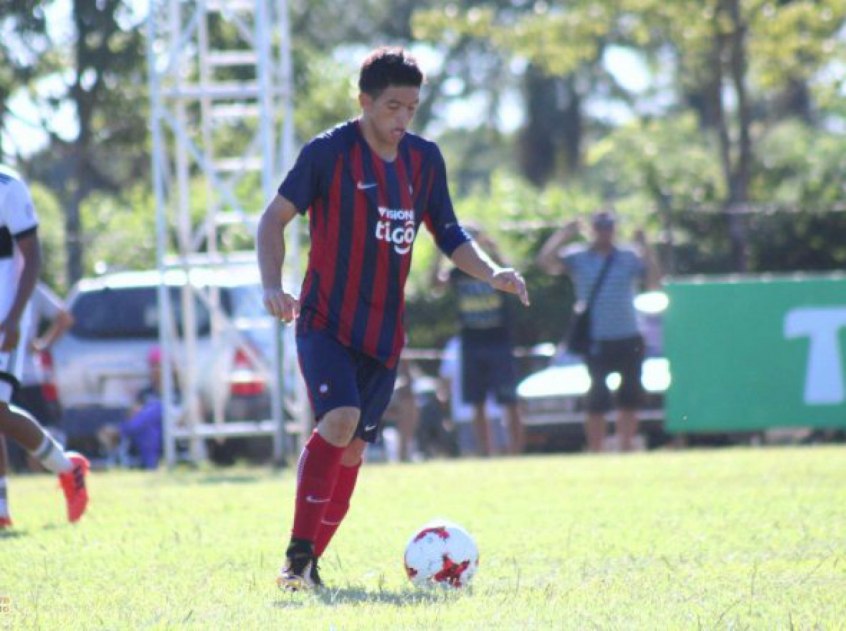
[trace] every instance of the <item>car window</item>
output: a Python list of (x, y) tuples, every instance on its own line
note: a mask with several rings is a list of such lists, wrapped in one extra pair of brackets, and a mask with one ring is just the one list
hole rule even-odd
[(262, 318), (267, 317), (267, 313), (263, 304), (262, 292), (260, 286), (256, 285), (244, 285), (242, 286), (234, 286), (228, 288), (228, 294), (225, 303), (226, 310), (232, 317), (249, 319)]
[[(86, 339), (158, 339), (158, 296), (156, 287), (131, 287), (129, 288), (105, 288), (81, 293), (74, 302), (71, 310), (74, 317), (74, 323), (71, 330), (75, 336)], [(198, 335), (207, 335), (210, 328), (210, 320), (208, 310), (199, 299), (195, 298), (195, 307), (198, 326)], [(174, 287), (171, 290), (171, 302), (179, 331), (182, 332), (182, 308), (179, 289)]]

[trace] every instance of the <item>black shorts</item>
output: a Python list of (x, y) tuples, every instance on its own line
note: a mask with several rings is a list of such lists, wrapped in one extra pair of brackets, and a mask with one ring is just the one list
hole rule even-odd
[(57, 426), (60, 420), (61, 412), (58, 407), (58, 404), (47, 401), (44, 396), (41, 384), (22, 386), (15, 391), (10, 402), (22, 408), (34, 416), (42, 426), (51, 427)]
[(484, 402), (489, 392), (495, 396), (497, 402), (501, 404), (511, 404), (516, 402), (516, 373), (511, 346), (509, 342), (479, 345), (462, 343), (462, 387), (464, 403), (479, 404)]
[(586, 358), (588, 370), (591, 378), (591, 386), (587, 394), (587, 408), (589, 412), (608, 412), (612, 407), (612, 397), (606, 382), (608, 376), (612, 373), (619, 373), (621, 381), (616, 393), (616, 405), (624, 409), (636, 409), (640, 405), (643, 395), (643, 389), (641, 377), (644, 354), (644, 344), (641, 335), (615, 340), (595, 341), (591, 352)]

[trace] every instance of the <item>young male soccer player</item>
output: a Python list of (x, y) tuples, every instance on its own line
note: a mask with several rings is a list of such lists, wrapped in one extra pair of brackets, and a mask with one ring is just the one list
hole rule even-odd
[[(392, 393), (403, 340), (404, 285), (410, 268), (413, 241), (421, 223), (426, 225), (439, 247), (459, 268), (500, 290), (517, 294), (525, 305), (529, 302), (524, 280), (514, 269), (497, 267), (474, 243), (456, 220), (448, 189), (444, 162), (437, 145), (407, 131), (418, 104), (423, 75), (414, 58), (401, 48), (381, 48), (370, 53), (361, 66), (359, 81), (361, 115), (320, 135), (307, 143), (260, 220), (257, 240), (265, 306), (272, 315), (288, 323), (297, 318), (297, 344), (301, 368), (318, 425), (300, 455), (292, 535), (278, 585), (291, 591), (321, 585), (316, 564), (347, 512), (366, 445), (377, 437), (380, 421)], [(311, 241), (308, 265), (299, 300), (281, 287), (281, 270), (284, 260), (284, 228), (297, 214), (308, 212)]]
[(67, 502), (68, 519), (74, 523), (81, 517), (86, 508), (88, 501), (85, 479), (88, 468), (88, 461), (79, 454), (64, 451), (32, 416), (20, 409), (11, 407), (9, 403), (14, 389), (18, 384), (24, 351), (23, 345), (30, 336), (21, 334), (21, 328), (29, 325), (24, 316), (25, 308), (36, 284), (40, 269), (40, 246), (37, 234), (38, 222), (28, 189), (16, 173), (0, 165), (0, 444), (0, 529), (12, 526), (6, 491), (6, 452), (4, 438), (7, 435), (16, 440), (49, 470), (58, 474)]

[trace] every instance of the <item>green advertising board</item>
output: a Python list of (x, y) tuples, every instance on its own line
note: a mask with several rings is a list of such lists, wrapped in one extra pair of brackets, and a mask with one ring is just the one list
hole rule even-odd
[(719, 432), (750, 431), (782, 426), (846, 427), (846, 275), (699, 280), (668, 283), (669, 306), (665, 316), (664, 343), (672, 378), (666, 401), (666, 430), (673, 432)]

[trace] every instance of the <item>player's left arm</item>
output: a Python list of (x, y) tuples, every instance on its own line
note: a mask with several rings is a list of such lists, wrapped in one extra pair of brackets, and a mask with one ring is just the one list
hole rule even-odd
[(500, 266), (488, 256), (481, 247), (472, 240), (464, 229), (458, 224), (450, 197), (445, 164), (439, 149), (435, 146), (433, 150), (433, 183), (426, 220), (426, 224), (434, 236), (439, 249), (448, 255), (456, 266), (465, 273), (489, 283), (495, 289), (517, 295), (525, 306), (529, 305), (528, 291), (522, 275), (513, 268)]
[(454, 250), (451, 256), (452, 261), (459, 269), (472, 276), (489, 283), (495, 289), (516, 295), (526, 307), (530, 304), (526, 284), (521, 274), (515, 269), (508, 267), (501, 267), (494, 262), (474, 240), (470, 240), (463, 243)]

